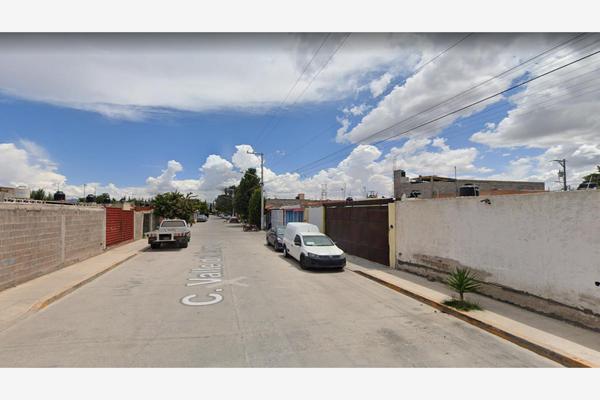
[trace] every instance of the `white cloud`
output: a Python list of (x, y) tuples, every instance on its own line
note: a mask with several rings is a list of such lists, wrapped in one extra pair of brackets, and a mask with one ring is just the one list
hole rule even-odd
[[(0, 91), (11, 96), (99, 113), (110, 118), (138, 120), (173, 110), (193, 111), (198, 112), (225, 109), (263, 112), (279, 104), (325, 36), (320, 34), (225, 34), (129, 35), (125, 34), (49, 35), (44, 34), (4, 35), (0, 40)], [(370, 71), (386, 69), (403, 70), (416, 62), (410, 51), (421, 41), (408, 34), (353, 34), (300, 99), (299, 103), (338, 100), (354, 93), (365, 84)], [(290, 96), (289, 104), (295, 102), (343, 39), (343, 34), (333, 33), (329, 38)]]
[[(495, 79), (475, 90), (469, 92), (458, 100), (448, 102), (432, 111), (413, 117), (423, 111), (479, 83), (484, 81), (517, 64), (523, 59), (532, 55), (566, 37), (543, 35), (474, 35), (432, 63), (422, 67), (420, 63), (415, 63), (412, 68), (415, 73), (409, 73), (404, 83), (393, 88), (359, 123), (337, 138), (338, 141), (357, 143), (365, 140), (374, 141), (366, 138), (401, 121), (405, 121), (379, 135), (377, 139), (405, 131), (458, 108), (506, 88), (514, 77), (509, 74), (502, 79)], [(459, 118), (473, 114), (502, 99), (498, 97), (437, 122), (418, 129), (411, 130), (411, 134), (434, 136)], [(421, 62), (430, 59), (459, 36), (446, 36), (443, 41), (436, 37), (425, 37), (422, 38), (422, 50), (415, 50)]]
[(387, 88), (393, 79), (393, 75), (388, 72), (386, 72), (378, 78), (370, 82), (369, 87), (372, 97), (377, 97), (381, 95)]
[[(411, 139), (399, 147), (394, 147), (385, 156), (377, 147), (370, 145), (358, 145), (348, 156), (333, 167), (323, 169), (308, 176), (292, 173), (275, 174), (266, 164), (264, 171), (267, 196), (292, 197), (301, 192), (312, 198), (319, 198), (323, 185), (327, 185), (329, 198), (342, 198), (344, 187), (346, 196), (363, 197), (365, 190), (388, 196), (393, 193), (392, 171), (395, 157), (398, 166), (413, 174), (435, 172), (439, 174), (447, 173), (456, 165), (462, 172), (479, 173), (488, 171), (474, 165), (477, 154), (477, 149), (452, 149), (441, 139), (432, 140), (428, 139)], [(242, 144), (238, 146), (230, 161), (218, 155), (209, 155), (199, 170), (198, 179), (178, 179), (177, 174), (183, 171), (183, 166), (177, 160), (170, 160), (159, 176), (147, 178), (144, 186), (119, 187), (111, 183), (87, 182), (87, 192), (107, 193), (116, 198), (131, 196), (148, 198), (158, 193), (176, 190), (186, 193), (191, 192), (202, 198), (212, 200), (226, 187), (237, 183), (246, 169), (259, 167), (259, 157), (246, 153), (253, 150), (252, 145)], [(27, 184), (31, 189), (40, 187), (53, 192), (59, 183), (68, 197), (83, 197), (83, 185), (69, 185), (66, 177), (58, 173), (56, 164), (52, 162), (41, 164), (36, 163), (35, 156), (26, 149), (11, 143), (0, 144), (0, 158), (10, 160), (9, 168), (3, 168), (0, 173), (0, 185)], [(28, 147), (36, 153), (47, 155), (43, 149), (30, 141)]]

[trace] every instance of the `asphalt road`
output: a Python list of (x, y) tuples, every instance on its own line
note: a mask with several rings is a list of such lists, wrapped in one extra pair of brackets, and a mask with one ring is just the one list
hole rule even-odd
[(339, 272), (314, 272), (301, 270), (296, 263), (266, 247), (263, 232), (242, 232), (240, 225), (228, 225), (217, 217), (193, 227), (192, 241), (187, 249), (148, 250), (23, 321), (0, 333), (0, 366), (135, 367), (243, 367), (393, 367), (551, 367), (557, 364), (442, 313), (349, 271)]

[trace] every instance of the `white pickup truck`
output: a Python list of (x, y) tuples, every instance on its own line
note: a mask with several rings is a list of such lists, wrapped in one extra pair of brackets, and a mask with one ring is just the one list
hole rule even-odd
[(160, 247), (163, 243), (176, 245), (178, 247), (186, 248), (191, 237), (191, 231), (186, 221), (181, 219), (164, 219), (161, 223), (158, 230), (152, 231), (147, 233), (148, 242), (153, 250)]

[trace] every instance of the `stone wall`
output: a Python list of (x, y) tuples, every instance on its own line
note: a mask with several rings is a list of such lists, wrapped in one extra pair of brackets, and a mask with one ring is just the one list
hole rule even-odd
[(101, 253), (105, 247), (105, 210), (101, 207), (81, 207), (68, 205), (0, 203), (0, 291)]

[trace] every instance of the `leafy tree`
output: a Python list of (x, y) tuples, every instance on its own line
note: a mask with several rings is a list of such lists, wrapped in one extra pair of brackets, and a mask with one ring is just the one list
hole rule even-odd
[(153, 199), (152, 204), (154, 207), (154, 214), (161, 217), (169, 219), (184, 219), (189, 223), (193, 223), (194, 214), (196, 211), (200, 211), (203, 205), (206, 206), (206, 203), (193, 198), (192, 194), (190, 193), (184, 196), (181, 192), (176, 191), (159, 194)]
[(215, 210), (218, 212), (226, 213), (228, 214), (232, 212), (233, 202), (232, 198), (232, 194), (235, 190), (235, 186), (232, 186), (224, 190), (224, 194), (220, 194), (215, 201)]
[(256, 173), (256, 168), (248, 168), (235, 191), (235, 195), (234, 202), (235, 210), (240, 217), (244, 220), (248, 220), (248, 209), (250, 198), (253, 192), (259, 185), (260, 181)]
[(600, 186), (600, 165), (598, 165), (597, 168), (598, 172), (595, 172), (590, 174), (583, 177), (583, 181), (580, 185), (580, 187), (585, 187), (589, 184), (591, 183), (595, 183), (599, 188)]
[(260, 219), (261, 209), (260, 211), (261, 203), (261, 191), (259, 187), (253, 191), (249, 201), (248, 212), (248, 219), (250, 224), (255, 225), (259, 227), (261, 226)]
[(111, 203), (111, 198), (109, 194), (107, 193), (103, 193), (100, 195), (96, 196), (96, 203), (101, 204), (107, 204)]
[[(45, 190), (40, 188), (40, 189), (35, 190), (30, 192), (30, 198), (36, 200), (46, 200), (47, 198), (47, 194), (46, 196)], [(50, 195), (49, 193), (48, 196)]]

